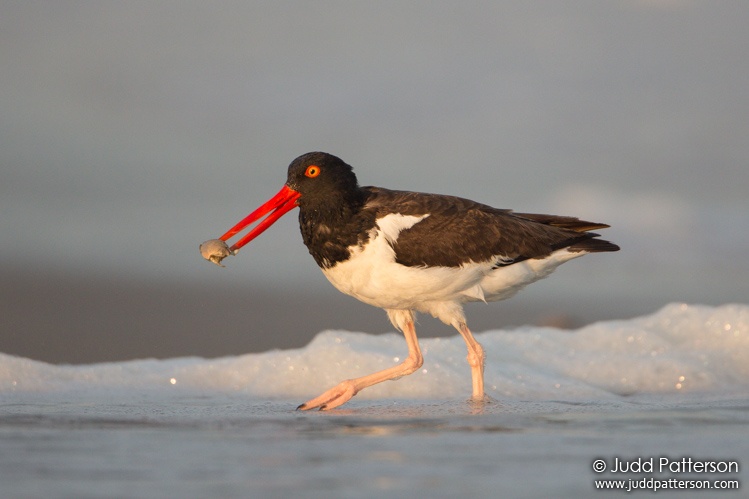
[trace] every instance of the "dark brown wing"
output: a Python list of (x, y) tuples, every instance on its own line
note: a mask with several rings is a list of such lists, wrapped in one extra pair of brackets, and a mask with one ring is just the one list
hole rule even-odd
[(607, 225), (582, 221), (576, 218), (547, 215), (521, 214), (495, 208), (458, 197), (389, 190), (377, 188), (365, 188), (371, 193), (365, 205), (365, 210), (376, 210), (378, 218), (389, 213), (400, 213), (404, 215), (430, 215), (410, 228), (402, 231), (393, 245), (397, 262), (407, 266), (439, 266), (456, 267), (469, 262), (481, 262), (494, 260), (495, 265), (502, 266), (533, 258), (543, 258), (558, 249), (567, 247), (572, 251), (617, 251), (619, 247), (607, 241), (595, 239), (598, 235), (586, 231), (607, 227)]

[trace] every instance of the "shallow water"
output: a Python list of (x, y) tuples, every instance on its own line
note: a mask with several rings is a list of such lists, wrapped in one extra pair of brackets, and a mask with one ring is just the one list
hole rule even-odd
[[(38, 396), (12, 397), (3, 404), (0, 416), (0, 491), (3, 497), (244, 497), (305, 495), (311, 497), (371, 497), (384, 494), (405, 497), (417, 492), (433, 497), (591, 497), (604, 492), (593, 490), (595, 478), (618, 478), (613, 473), (595, 474), (591, 467), (593, 459), (656, 457), (732, 460), (744, 465), (749, 461), (749, 401), (743, 398), (635, 396), (613, 401), (579, 400), (536, 401), (514, 400), (479, 407), (463, 401), (354, 401), (341, 411), (305, 413), (294, 411), (295, 400), (248, 400), (241, 396), (164, 396), (121, 399), (69, 397), (65, 400)], [(658, 477), (707, 478), (698, 475), (641, 473), (626, 478)], [(745, 470), (709, 477), (745, 481)], [(721, 492), (719, 497), (743, 497), (739, 490)]]

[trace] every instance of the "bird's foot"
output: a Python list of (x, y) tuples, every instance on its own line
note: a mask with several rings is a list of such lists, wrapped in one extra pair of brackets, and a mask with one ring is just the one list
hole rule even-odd
[(486, 394), (482, 394), (484, 395), (478, 396), (479, 397), (474, 396), (468, 400), (469, 403), (476, 404), (492, 404), (497, 403), (499, 402), (495, 399)]
[(497, 400), (485, 394), (479, 397), (472, 397), (467, 401), (469, 405), (472, 414), (482, 414), (487, 407), (493, 404), (497, 404), (499, 402)]
[(345, 380), (334, 387), (328, 390), (319, 396), (308, 401), (297, 407), (297, 410), (310, 410), (317, 409), (323, 411), (332, 409), (340, 406), (352, 398), (357, 392), (353, 380)]

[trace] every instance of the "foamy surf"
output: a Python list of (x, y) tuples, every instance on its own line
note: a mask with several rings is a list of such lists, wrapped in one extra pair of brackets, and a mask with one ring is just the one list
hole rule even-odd
[[(617, 397), (623, 395), (681, 393), (740, 393), (749, 388), (749, 305), (731, 304), (717, 307), (681, 304), (672, 304), (651, 315), (628, 320), (600, 322), (573, 331), (535, 327), (483, 332), (476, 335), (488, 354), (485, 374), (487, 393), (497, 399), (509, 398), (529, 400)], [(229, 392), (257, 398), (305, 398), (343, 380), (385, 368), (400, 362), (407, 349), (400, 334), (375, 335), (342, 331), (323, 331), (303, 348), (212, 359), (195, 358), (155, 359), (85, 365), (54, 365), (0, 353), (0, 394), (104, 391)], [(410, 376), (375, 386), (359, 394), (356, 399), (444, 399), (470, 396), (470, 373), (465, 358), (465, 345), (459, 336), (448, 338), (428, 338), (420, 340), (425, 360), (423, 368)]]

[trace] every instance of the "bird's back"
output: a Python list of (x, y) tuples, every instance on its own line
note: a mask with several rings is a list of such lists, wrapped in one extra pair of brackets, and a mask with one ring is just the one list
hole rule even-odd
[(605, 224), (583, 221), (573, 217), (539, 214), (517, 213), (504, 209), (499, 209), (467, 199), (451, 196), (389, 190), (380, 188), (366, 187), (369, 194), (363, 211), (374, 210), (376, 219), (392, 213), (397, 213), (406, 216), (426, 216), (419, 222), (400, 232), (393, 244), (397, 262), (405, 266), (425, 267), (434, 266), (459, 267), (471, 262), (475, 263), (493, 261), (498, 266), (507, 266), (530, 259), (544, 259), (559, 249), (567, 248), (572, 252), (589, 252), (616, 251), (620, 248), (612, 243), (598, 238), (598, 234), (589, 231), (609, 227)]

